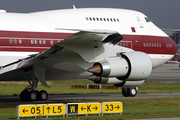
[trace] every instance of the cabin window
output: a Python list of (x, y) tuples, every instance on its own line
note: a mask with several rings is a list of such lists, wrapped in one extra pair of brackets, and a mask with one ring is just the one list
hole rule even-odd
[(89, 18), (92, 22), (92, 18), (90, 17)]
[(123, 46), (125, 46), (125, 42), (123, 42)]
[(95, 21), (95, 18), (92, 19)]
[(51, 44), (53, 45), (53, 40), (51, 40)]
[(158, 44), (157, 42), (157, 46), (158, 48)]
[(146, 47), (146, 45), (147, 44), (143, 43), (143, 46)]
[(17, 40), (15, 38), (14, 41), (15, 45), (17, 42)]
[(120, 46), (122, 46), (122, 42), (120, 42)]
[(128, 46), (128, 42), (126, 42), (126, 46)]
[(35, 41), (31, 40), (31, 44), (34, 44), (34, 42)]
[(102, 18), (99, 19), (102, 21)]
[(151, 47), (151, 43), (149, 43), (149, 47)]
[(13, 40), (11, 38), (9, 42), (12, 43), (13, 43)]
[(20, 45), (22, 42), (22, 40), (20, 38), (19, 41)]
[(148, 43), (146, 43), (147, 48), (148, 47)]
[(35, 40), (34, 43), (37, 44), (37, 40)]
[(159, 43), (159, 47), (161, 47), (161, 43)]
[(39, 44), (42, 44), (42, 42), (43, 41), (39, 40)]
[(107, 18), (107, 21), (109, 21), (109, 18)]
[(152, 42), (152, 46), (153, 48), (153, 44)]
[(145, 17), (146, 22), (151, 22), (151, 20), (149, 18)]
[(119, 21), (119, 19), (117, 18), (118, 23)]
[(43, 40), (43, 44), (46, 44), (46, 40)]
[(86, 17), (86, 20), (88, 20), (88, 17)]
[(154, 47), (156, 47), (156, 43), (154, 43)]
[(97, 19), (98, 22), (99, 20), (99, 18), (95, 18)]
[(115, 17), (113, 20), (116, 22), (116, 21)]

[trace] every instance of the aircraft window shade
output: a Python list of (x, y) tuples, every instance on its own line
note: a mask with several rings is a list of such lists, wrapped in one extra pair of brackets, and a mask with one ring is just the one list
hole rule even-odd
[(95, 21), (95, 18), (92, 19)]
[(14, 41), (15, 45), (17, 42), (17, 40), (15, 38)]
[(153, 48), (153, 44), (152, 42), (152, 46)]
[(46, 42), (47, 41), (43, 40), (43, 44), (46, 44)]
[(92, 22), (92, 18), (90, 17), (89, 18)]
[(35, 40), (34, 43), (37, 44), (37, 40)]
[(22, 40), (20, 39), (19, 38), (19, 43), (22, 44)]
[(117, 18), (118, 23), (119, 21), (119, 19)]
[(146, 43), (147, 48), (148, 47), (148, 43)]
[(156, 43), (154, 43), (154, 47), (156, 47)]
[(12, 44), (13, 42), (13, 40), (11, 38), (9, 42)]
[(99, 18), (96, 18), (97, 21), (99, 21)]
[(107, 21), (109, 21), (109, 18), (107, 18)]
[(105, 21), (106, 21), (105, 17), (104, 20)]
[(99, 19), (102, 21), (102, 18)]
[(149, 43), (149, 47), (151, 47), (151, 43)]

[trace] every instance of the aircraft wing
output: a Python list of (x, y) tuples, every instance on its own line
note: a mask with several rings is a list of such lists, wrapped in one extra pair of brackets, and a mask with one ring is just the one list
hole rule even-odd
[(103, 44), (108, 43), (114, 45), (123, 39), (123, 36), (119, 34), (119, 33), (115, 31), (103, 30), (73, 30), (78, 32), (75, 33), (75, 34), (54, 45), (54, 46), (50, 48), (45, 51), (41, 52), (37, 54), (21, 60), (16, 61), (16, 62), (8, 64), (8, 65), (1, 67), (0, 72), (1, 75), (8, 72), (22, 68), (26, 68), (32, 66), (37, 63), (45, 59), (48, 59), (50, 62), (52, 57), (60, 60), (67, 61), (71, 62), (73, 58), (68, 58), (67, 55), (64, 58), (62, 55), (63, 51), (67, 51), (63, 53), (66, 54), (74, 54), (79, 62), (76, 63), (83, 62), (93, 63), (98, 61), (104, 59), (105, 48), (106, 49)]

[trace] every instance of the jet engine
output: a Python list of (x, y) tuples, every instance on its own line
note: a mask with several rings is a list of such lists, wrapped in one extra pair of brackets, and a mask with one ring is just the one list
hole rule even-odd
[(136, 81), (143, 80), (147, 78), (148, 78), (152, 71), (152, 62), (150, 57), (145, 53), (141, 52), (137, 52), (133, 51), (133, 52), (122, 53), (121, 56), (121, 57), (110, 58), (105, 61), (99, 62), (94, 64), (93, 67), (89, 68), (90, 69), (86, 70), (92, 73), (96, 76), (102, 77), (106, 77), (110, 78), (113, 77), (118, 79), (119, 80), (132, 81)]

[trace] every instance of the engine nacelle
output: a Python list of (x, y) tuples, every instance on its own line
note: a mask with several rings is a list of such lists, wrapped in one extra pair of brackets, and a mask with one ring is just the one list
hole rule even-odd
[(88, 79), (94, 81), (94, 83), (99, 84), (114, 84), (114, 86), (121, 87), (137, 87), (143, 84), (144, 82), (144, 80), (138, 81), (126, 81), (120, 80), (114, 77), (110, 78), (106, 77), (102, 77), (93, 76), (89, 77), (88, 78)]
[(111, 58), (106, 60), (106, 61), (101, 62), (97, 63), (95, 63), (93, 67), (90, 68), (86, 71), (92, 72), (95, 76), (108, 77), (115, 77), (120, 80), (126, 80), (130, 81), (139, 80), (143, 80), (147, 78), (148, 78), (152, 71), (152, 62), (150, 57), (145, 53), (141, 52), (137, 52), (133, 51), (134, 52), (129, 52), (121, 54), (122, 57)]

